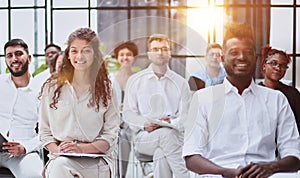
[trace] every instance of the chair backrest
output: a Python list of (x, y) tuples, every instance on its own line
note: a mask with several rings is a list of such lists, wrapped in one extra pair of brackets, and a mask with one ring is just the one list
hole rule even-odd
[(193, 76), (191, 76), (188, 81), (188, 85), (189, 83), (190, 88), (192, 91), (196, 91), (200, 89), (205, 88), (205, 82), (200, 79), (197, 78)]

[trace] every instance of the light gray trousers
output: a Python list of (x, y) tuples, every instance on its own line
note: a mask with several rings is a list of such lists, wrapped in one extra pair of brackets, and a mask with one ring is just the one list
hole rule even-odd
[(184, 159), (182, 157), (182, 153), (183, 135), (177, 131), (173, 129), (163, 127), (149, 133), (146, 131), (140, 131), (136, 136), (134, 142), (136, 150), (140, 153), (149, 155), (153, 155), (154, 169), (154, 178), (172, 178), (173, 176), (176, 178), (189, 178), (190, 175), (185, 165)]
[(42, 178), (43, 162), (40, 157), (40, 155), (36, 152), (29, 153), (21, 156), (15, 157), (11, 156), (8, 152), (0, 152), (0, 167), (5, 167), (9, 169), (13, 173), (15, 177), (20, 178)]

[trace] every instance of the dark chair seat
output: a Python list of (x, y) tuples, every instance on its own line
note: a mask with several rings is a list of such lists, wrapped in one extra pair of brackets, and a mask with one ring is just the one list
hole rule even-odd
[(3, 178), (16, 178), (14, 176), (9, 169), (2, 167), (0, 167), (0, 177)]
[(136, 151), (134, 152), (136, 153), (134, 153), (137, 159), (138, 160), (142, 162), (153, 162), (153, 156), (151, 155), (142, 154)]

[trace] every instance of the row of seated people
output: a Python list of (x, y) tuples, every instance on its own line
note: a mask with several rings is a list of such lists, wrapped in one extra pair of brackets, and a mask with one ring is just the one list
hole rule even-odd
[[(182, 80), (166, 66), (170, 57), (170, 45), (167, 36), (151, 36), (148, 42), (149, 51), (148, 56), (151, 63), (148, 68), (130, 77), (125, 88), (125, 96), (123, 110), (123, 120), (130, 127), (135, 148), (138, 153), (153, 156), (154, 166), (154, 177), (189, 177), (186, 167), (194, 172), (201, 174), (219, 174), (228, 177), (256, 175), (263, 177), (271, 175), (276, 172), (287, 172), (299, 170), (298, 150), (297, 146), (299, 141), (298, 132), (299, 121), (296, 107), (299, 106), (299, 93), (297, 89), (279, 82), (284, 76), (291, 58), (284, 51), (273, 49), (268, 46), (263, 47), (262, 71), (265, 76), (265, 80), (259, 84), (270, 88), (282, 91), (288, 99), (277, 93), (277, 97), (268, 89), (262, 89), (254, 84), (253, 78), (257, 59), (255, 53), (252, 34), (248, 27), (234, 23), (228, 26), (230, 32), (223, 45), (227, 49), (222, 49), (220, 45), (216, 44), (209, 45), (207, 49), (207, 70), (195, 73), (193, 77), (199, 79), (203, 86), (194, 89), (209, 88), (195, 93), (188, 110), (187, 106), (189, 102), (188, 89)], [(222, 91), (219, 87), (234, 87), (238, 95), (244, 96), (251, 90), (257, 90), (268, 95), (244, 100), (242, 111), (233, 121), (226, 121), (235, 115), (241, 106), (230, 109), (223, 103), (222, 107), (217, 104), (215, 109), (211, 108), (217, 103), (211, 98), (222, 100)], [(239, 161), (226, 157), (226, 144), (220, 145), (222, 143), (218, 138), (227, 131), (225, 141), (246, 133), (251, 141), (245, 149), (252, 153), (244, 153), (246, 139), (228, 148), (234, 147), (239, 150), (230, 149), (228, 155), (233, 154), (242, 155), (249, 160)], [(277, 149), (289, 149), (282, 145), (283, 141), (295, 149), (287, 154), (283, 151), (276, 155)], [(293, 141), (288, 141), (284, 130), (292, 129), (290, 135)], [(265, 145), (270, 150), (258, 154), (260, 146)], [(239, 119), (242, 120), (243, 130), (233, 124)], [(216, 155), (208, 153), (215, 151), (217, 143), (222, 149)], [(215, 130), (216, 140), (220, 143), (211, 142), (209, 134), (214, 134)], [(274, 109), (271, 101), (282, 104), (282, 107)], [(260, 124), (262, 119), (268, 118), (272, 120), (266, 122), (272, 125)], [(253, 113), (256, 118), (252, 127), (249, 119)], [(185, 128), (184, 143), (180, 139), (184, 124)], [(235, 127), (240, 130), (237, 135), (229, 131)], [(282, 163), (289, 165), (287, 169), (277, 165)], [(257, 107), (252, 107), (250, 101), (258, 102)], [(206, 159), (199, 159), (198, 155), (208, 155)], [(263, 114), (265, 110), (271, 111), (273, 115)], [(183, 153), (184, 161), (179, 161), (182, 157), (181, 152), (183, 143)], [(280, 135), (279, 143), (272, 142)], [(278, 158), (283, 159), (277, 162), (268, 163)], [(252, 154), (260, 158), (253, 158), (246, 154)], [(260, 143), (265, 139), (270, 139), (270, 142)], [(161, 122), (153, 121), (153, 118), (159, 118)], [(230, 64), (233, 59), (237, 60), (236, 64)], [(190, 78), (189, 83), (192, 89), (193, 82)], [(209, 167), (204, 166), (200, 162), (206, 162)], [(251, 127), (254, 133), (247, 133)], [(220, 166), (223, 165), (232, 169), (225, 169)], [(209, 123), (210, 116), (215, 119)], [(224, 113), (230, 113), (224, 116), (218, 114)], [(217, 84), (222, 84), (215, 87), (209, 87)], [(218, 127), (224, 124), (223, 130)], [(267, 127), (266, 133), (261, 132)], [(227, 71), (229, 73), (223, 82)], [(260, 127), (254, 129), (257, 123)], [(266, 103), (266, 107), (259, 108)], [(218, 165), (210, 161), (217, 161)], [(252, 140), (257, 136), (258, 140)], [(224, 67), (220, 65), (221, 60)], [(266, 163), (257, 164), (262, 161)], [(233, 29), (237, 28), (240, 32)], [(222, 109), (218, 112), (217, 108)], [(233, 37), (229, 35), (238, 35)], [(279, 124), (277, 129), (275, 125)], [(182, 163), (186, 162), (186, 166)]]
[[(207, 67), (207, 81), (203, 79), (206, 89), (201, 89), (192, 95), (186, 80), (168, 68), (168, 64), (171, 57), (170, 40), (163, 34), (153, 34), (148, 41), (148, 57), (151, 62), (148, 68), (135, 74), (130, 70), (138, 49), (133, 43), (129, 42), (116, 48), (115, 54), (122, 67), (116, 74), (109, 77), (99, 49), (99, 40), (94, 31), (88, 28), (80, 28), (69, 35), (67, 47), (63, 56), (61, 70), (50, 77), (43, 86), (39, 97), (27, 86), (30, 80), (28, 68), (31, 59), (26, 43), (19, 39), (10, 40), (5, 46), (6, 62), (11, 73), (10, 75), (1, 76), (1, 83), (7, 83), (7, 88), (1, 87), (1, 96), (13, 98), (3, 111), (6, 118), (12, 117), (8, 106), (15, 108), (13, 117), (1, 133), (14, 140), (4, 143), (2, 149), (9, 151), (0, 155), (18, 163), (22, 161), (26, 166), (0, 162), (1, 166), (9, 168), (16, 177), (41, 177), (42, 168), (45, 177), (114, 177), (116, 172), (121, 177), (126, 177), (127, 163), (130, 147), (133, 141), (136, 153), (149, 156), (153, 161), (153, 177), (190, 177), (189, 170), (199, 174), (208, 174), (227, 177), (266, 177), (278, 172), (290, 172), (299, 170), (299, 135), (293, 113), (288, 100), (280, 93), (255, 85), (252, 78), (256, 65), (256, 57), (251, 29), (243, 24), (228, 24), (221, 56), (221, 47), (208, 46), (207, 57), (213, 57), (219, 72), (213, 72)], [(290, 88), (278, 81), (284, 76), (290, 58), (282, 51), (265, 48), (263, 68), (266, 78), (262, 84), (269, 87), (273, 78), (267, 80), (267, 74), (278, 79), (271, 89)], [(44, 167), (38, 155), (35, 151), (39, 148), (27, 146), (27, 142), (38, 143), (39, 139), (49, 152), (50, 159)], [(39, 119), (39, 138), (31, 132), (26, 135), (15, 135), (15, 131), (27, 118), (32, 118), (27, 130), (33, 129)], [(122, 166), (115, 172), (111, 156), (120, 144)], [(88, 157), (66, 157), (59, 153), (101, 153), (106, 155), (92, 159)], [(31, 161), (35, 160), (38, 166), (28, 168), (30, 164), (24, 160)], [(122, 121), (119, 120), (119, 109), (122, 110)], [(32, 169), (30, 176), (22, 173)], [(15, 115), (24, 112), (31, 115)], [(295, 88), (293, 96), (299, 94)], [(115, 92), (110, 87), (110, 79)], [(30, 107), (23, 109), (28, 102)], [(221, 60), (224, 68), (219, 66)], [(121, 126), (119, 138), (119, 125)], [(34, 99), (40, 99), (39, 103)]]

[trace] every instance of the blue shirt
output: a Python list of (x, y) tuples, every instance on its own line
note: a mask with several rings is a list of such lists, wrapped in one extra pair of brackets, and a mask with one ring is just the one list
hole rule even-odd
[(199, 79), (200, 79), (205, 82), (205, 88), (207, 88), (207, 87), (223, 83), (223, 81), (226, 76), (226, 72), (224, 68), (225, 67), (221, 67), (219, 71), (219, 73), (217, 77), (218, 78), (210, 78), (210, 77), (206, 69), (204, 70), (200, 70), (193, 74), (191, 75), (193, 76)]

